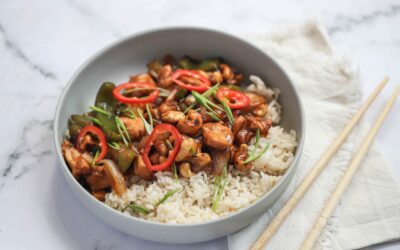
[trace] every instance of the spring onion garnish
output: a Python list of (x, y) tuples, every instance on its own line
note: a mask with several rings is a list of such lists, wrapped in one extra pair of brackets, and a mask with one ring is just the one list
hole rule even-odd
[(203, 97), (207, 98), (216, 93), (217, 90), (220, 84), (219, 83), (210, 88), (202, 94)]
[(182, 189), (173, 189), (175, 190), (170, 190), (165, 194), (163, 198), (156, 203), (155, 206), (157, 206), (165, 202), (168, 198), (172, 196), (177, 192), (181, 190)]
[(108, 146), (116, 150), (120, 150), (121, 149), (120, 145), (116, 142), (112, 142), (108, 143)]
[(246, 160), (245, 159), (244, 164), (246, 164), (250, 162), (254, 161), (261, 157), (268, 149), (270, 144), (269, 143), (259, 152), (258, 153), (254, 151), (254, 152), (250, 154)]
[(197, 102), (203, 106), (210, 106), (218, 109), (222, 111), (224, 110), (219, 106), (208, 99), (207, 98), (209, 97), (204, 97), (204, 96), (195, 91), (191, 91), (192, 94), (195, 98)]
[(151, 127), (153, 127), (153, 118), (151, 113), (149, 104), (146, 104), (146, 109), (148, 114)]
[[(198, 93), (194, 91), (191, 92), (194, 97), (199, 104), (205, 107), (208, 111), (214, 115), (215, 116), (211, 116), (216, 120), (221, 120), (218, 118), (216, 119), (218, 116), (214, 110), (210, 107), (210, 105), (213, 106), (213, 107), (215, 106), (221, 109), (220, 107), (213, 103), (212, 102), (203, 96)], [(210, 104), (212, 103), (212, 105)]]
[(228, 104), (227, 105), (226, 101), (215, 96), (215, 97), (223, 106), (225, 112), (231, 125), (233, 125), (234, 121), (234, 119), (232, 111)]
[(129, 133), (128, 132), (124, 124), (118, 116), (115, 117), (115, 123), (116, 121), (117, 128), (120, 134), (125, 145), (128, 145), (130, 141)]
[(92, 167), (96, 165), (95, 164), (100, 153), (100, 150), (97, 150), (93, 159), (92, 163)]
[(100, 126), (103, 124), (100, 122), (101, 121), (96, 118), (95, 117), (91, 117), (92, 121), (98, 125)]
[(144, 124), (146, 131), (150, 136), (151, 132), (152, 134), (153, 128), (144, 118), (142, 113), (140, 109), (137, 109), (137, 112), (139, 116)]
[[(172, 170), (174, 177), (177, 183), (178, 182), (179, 184), (179, 178), (177, 173), (177, 169), (175, 161), (173, 161), (172, 166)], [(172, 151), (173, 147), (170, 141), (168, 140), (166, 140), (166, 143), (170, 151), (171, 149)]]
[(196, 149), (192, 147), (190, 149), (190, 153), (193, 155), (197, 154), (196, 153)]
[(112, 114), (107, 111), (98, 107), (94, 106), (90, 106), (89, 108), (94, 111), (101, 113), (108, 116), (112, 116), (110, 115)]
[[(217, 90), (219, 86), (219, 83), (210, 88), (202, 94), (201, 95), (205, 98), (207, 98), (216, 93)], [(188, 108), (185, 109), (184, 113), (186, 113), (194, 107), (197, 103), (197, 101), (195, 101), (195, 102), (191, 104)]]
[(132, 203), (127, 206), (136, 212), (146, 214), (146, 215), (150, 213), (150, 210), (142, 206), (134, 204), (135, 203)]
[(123, 111), (129, 118), (134, 119), (136, 118), (136, 116), (135, 114), (130, 107), (128, 107)]
[(257, 129), (256, 134), (256, 138), (255, 143), (254, 150), (255, 152), (256, 148), (258, 148), (260, 137), (260, 131), (261, 130)]
[(212, 117), (215, 121), (221, 121), (221, 119), (214, 113), (212, 113), (208, 111), (205, 112), (205, 113)]
[(214, 188), (214, 192), (212, 202), (212, 210), (215, 212), (218, 206), (219, 201), (220, 201), (225, 187), (227, 182), (227, 164), (224, 165), (223, 171), (221, 176), (217, 176), (215, 177)]
[(175, 181), (178, 183), (179, 183), (179, 179), (177, 171), (177, 167), (175, 161), (172, 163), (172, 170), (174, 177)]
[(224, 108), (225, 112), (227, 115), (229, 121), (232, 126), (234, 122), (234, 119), (232, 111), (225, 101), (220, 100), (222, 101), (221, 102)]

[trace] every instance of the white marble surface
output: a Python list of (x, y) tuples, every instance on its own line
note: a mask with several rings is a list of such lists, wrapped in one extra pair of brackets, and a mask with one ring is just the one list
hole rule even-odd
[[(100, 222), (83, 207), (68, 188), (56, 164), (51, 129), (55, 106), (62, 89), (71, 75), (86, 58), (107, 44), (125, 35), (153, 28), (171, 26), (196, 26), (213, 28), (236, 34), (270, 31), (283, 24), (298, 23), (314, 17), (325, 24), (336, 51), (349, 58), (360, 71), (364, 90), (367, 94), (385, 73), (391, 76), (392, 84), (400, 81), (399, 61), (400, 57), (400, 1), (346, 0), (329, 1), (325, 0), (251, 1), (202, 1), (195, 4), (191, 1), (107, 1), (47, 0), (41, 1), (15, 0), (0, 2), (0, 113), (3, 118), (0, 127), (2, 142), (0, 153), (0, 248), (5, 249), (185, 249), (227, 249), (226, 238), (200, 244), (180, 246), (155, 244), (125, 235)], [(392, 114), (386, 122), (377, 139), (389, 164), (393, 166), (395, 174), (400, 178), (399, 157), (398, 153), (400, 134), (400, 104), (397, 103)], [(372, 122), (383, 102), (383, 97), (367, 117)], [(400, 242), (395, 242), (372, 248), (400, 249)], [(384, 93), (385, 98), (389, 96), (389, 88)]]

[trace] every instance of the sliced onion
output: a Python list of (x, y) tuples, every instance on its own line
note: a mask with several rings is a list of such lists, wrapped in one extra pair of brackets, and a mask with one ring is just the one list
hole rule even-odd
[(127, 190), (125, 180), (118, 167), (115, 163), (114, 161), (105, 159), (107, 160), (102, 160), (98, 163), (103, 164), (104, 164), (106, 173), (108, 176), (110, 180), (112, 189), (119, 195), (123, 195)]
[(177, 93), (178, 89), (178, 87), (174, 86), (176, 87), (173, 87), (168, 96), (166, 100), (166, 102), (168, 102), (173, 101)]
[(230, 148), (228, 148), (224, 150), (213, 150), (211, 153), (212, 158), (213, 162), (213, 167), (212, 171), (214, 175), (221, 175), (224, 167), (228, 164), (230, 160), (230, 156), (231, 152)]

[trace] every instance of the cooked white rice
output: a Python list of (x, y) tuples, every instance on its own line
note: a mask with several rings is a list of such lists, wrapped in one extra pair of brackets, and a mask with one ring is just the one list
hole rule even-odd
[[(153, 181), (140, 180), (133, 184), (122, 197), (113, 192), (106, 194), (105, 203), (111, 207), (129, 215), (157, 222), (178, 224), (203, 222), (215, 219), (248, 206), (271, 189), (280, 179), (292, 162), (296, 145), (296, 134), (293, 130), (288, 133), (278, 126), (273, 126), (270, 130), (267, 138), (261, 138), (259, 145), (262, 149), (269, 143), (269, 147), (266, 153), (253, 163), (253, 169), (250, 173), (246, 174), (233, 170), (228, 173), (227, 182), (216, 210), (211, 210), (214, 190), (214, 176), (201, 172), (193, 176), (189, 179), (181, 177), (178, 182), (170, 172), (164, 171), (157, 172)], [(252, 77), (253, 84), (253, 90), (265, 94), (266, 98), (271, 98), (267, 118), (272, 119), (275, 125), (280, 119), (281, 109), (277, 99), (277, 91), (265, 87), (261, 79)], [(139, 213), (127, 207), (131, 202), (151, 210), (148, 214)], [(169, 190), (180, 190), (160, 205), (155, 206)], [(255, 145), (250, 145), (248, 149), (253, 150)]]

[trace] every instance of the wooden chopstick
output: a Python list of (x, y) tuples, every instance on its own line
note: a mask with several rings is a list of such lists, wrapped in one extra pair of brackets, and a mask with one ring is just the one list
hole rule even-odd
[(314, 245), (319, 236), (326, 224), (328, 220), (353, 177), (368, 150), (383, 122), (396, 100), (400, 92), (400, 88), (397, 86), (393, 92), (391, 97), (383, 109), (381, 113), (375, 122), (375, 125), (371, 128), (361, 144), (361, 145), (356, 154), (352, 160), (337, 186), (322, 210), (312, 229), (310, 231), (303, 243), (301, 250), (311, 249)]
[(253, 250), (263, 249), (265, 245), (271, 238), (286, 218), (291, 212), (304, 195), (309, 188), (336, 152), (342, 144), (357, 123), (376, 98), (388, 81), (389, 77), (384, 77), (382, 81), (377, 86), (353, 117), (340, 133), (335, 140), (313, 167), (278, 213), (259, 237), (254, 243), (251, 248)]

